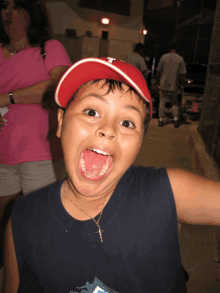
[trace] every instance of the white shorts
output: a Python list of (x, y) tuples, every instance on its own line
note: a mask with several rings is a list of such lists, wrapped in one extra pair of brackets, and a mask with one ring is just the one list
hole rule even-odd
[(24, 195), (49, 185), (57, 181), (64, 179), (66, 175), (65, 165), (63, 160), (44, 160), (46, 161), (41, 161), (27, 162), (19, 164), (13, 165), (0, 164), (0, 196), (5, 196), (12, 195), (18, 193), (22, 191)]

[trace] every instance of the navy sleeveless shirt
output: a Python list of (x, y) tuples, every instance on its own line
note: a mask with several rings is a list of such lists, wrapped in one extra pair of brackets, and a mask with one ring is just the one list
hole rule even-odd
[(120, 292), (133, 293), (141, 292), (158, 293), (179, 293), (184, 291), (185, 282), (181, 265), (178, 236), (177, 217), (175, 203), (169, 179), (165, 168), (160, 169), (131, 166), (120, 180), (113, 194), (105, 208), (99, 224), (103, 230), (103, 243), (101, 243), (97, 227), (93, 220), (79, 221), (71, 217), (66, 211), (61, 202), (60, 191), (63, 181), (56, 183), (17, 200), (12, 211), (12, 228), (19, 271), (20, 281), (19, 292), (26, 293), (37, 293), (41, 292), (50, 293)]

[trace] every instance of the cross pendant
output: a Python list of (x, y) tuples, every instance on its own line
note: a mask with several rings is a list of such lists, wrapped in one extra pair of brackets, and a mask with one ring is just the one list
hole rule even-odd
[(99, 231), (98, 231), (94, 233), (99, 233), (101, 242), (103, 243), (102, 232), (103, 232), (105, 231), (100, 229), (102, 228), (99, 227)]

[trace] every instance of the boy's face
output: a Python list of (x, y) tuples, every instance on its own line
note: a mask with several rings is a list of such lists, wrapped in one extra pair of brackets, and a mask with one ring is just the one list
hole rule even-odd
[(116, 88), (113, 92), (106, 94), (107, 90), (106, 86), (102, 87), (104, 80), (94, 84), (89, 83), (80, 89), (74, 100), (69, 106), (64, 115), (60, 108), (58, 115), (58, 122), (59, 122), (57, 134), (61, 139), (65, 162), (68, 175), (75, 192), (88, 197), (99, 197), (112, 193), (120, 179), (133, 162), (139, 151), (142, 142), (143, 134), (143, 124), (146, 113), (146, 107), (138, 96), (133, 92), (128, 91), (128, 86), (123, 84), (123, 92)]

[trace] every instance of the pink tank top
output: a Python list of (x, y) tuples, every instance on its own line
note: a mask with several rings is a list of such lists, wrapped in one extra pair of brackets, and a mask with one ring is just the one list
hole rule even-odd
[[(55, 135), (50, 135), (51, 133), (55, 134), (57, 123), (56, 111), (45, 111), (40, 104), (11, 104), (8, 106), (9, 110), (4, 117), (7, 121), (7, 125), (0, 132), (0, 163), (11, 165), (29, 161), (55, 160), (63, 158), (60, 141)], [(46, 56), (45, 61), (40, 54), (40, 48), (33, 48), (27, 47), (20, 52), (8, 59), (4, 58), (2, 49), (0, 46), (0, 93), (3, 93), (30, 86), (45, 80), (49, 80), (49, 71), (53, 68), (59, 66), (70, 66), (71, 62), (62, 44), (56, 40), (51, 40), (46, 42), (45, 46)]]

